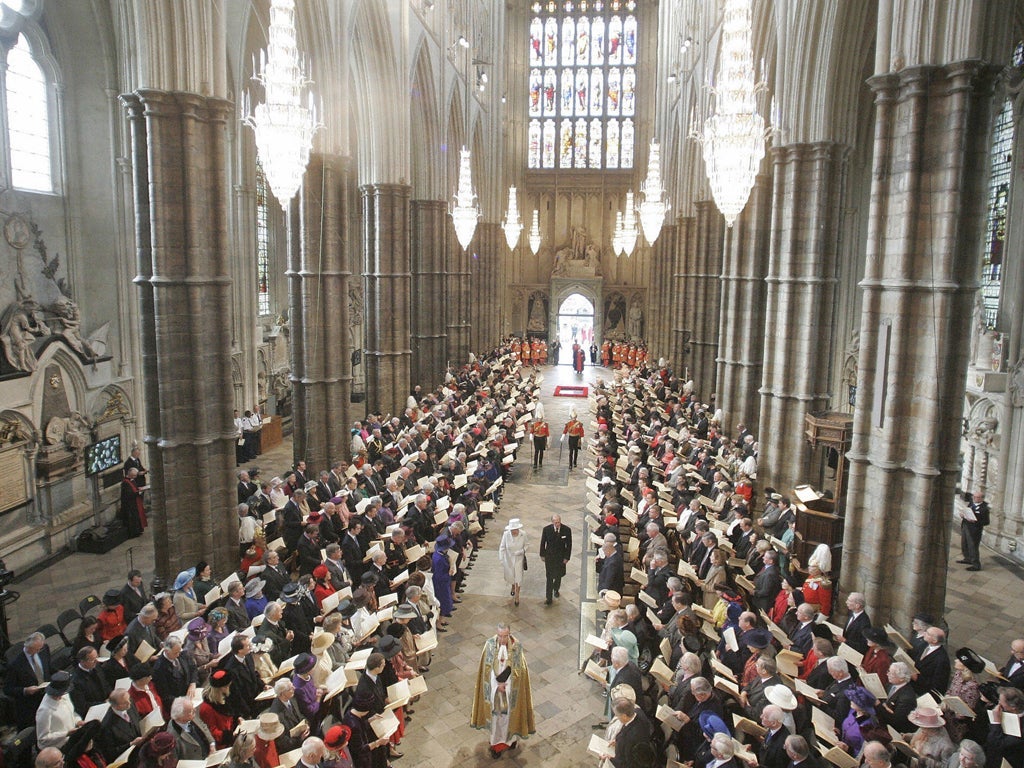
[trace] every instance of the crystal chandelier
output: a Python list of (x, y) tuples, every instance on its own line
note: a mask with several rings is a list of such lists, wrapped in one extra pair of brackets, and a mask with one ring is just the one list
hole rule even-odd
[(648, 176), (640, 188), (645, 198), (639, 207), (639, 215), (644, 235), (648, 243), (653, 245), (660, 233), (666, 213), (669, 209), (670, 205), (661, 182), (660, 161), (660, 145), (656, 140), (652, 140), (649, 153)]
[(724, 14), (720, 63), (717, 75), (718, 87), (711, 90), (715, 97), (715, 113), (704, 121), (703, 133), (697, 130), (696, 122), (692, 125), (690, 137), (701, 142), (707, 174), (715, 202), (730, 228), (746, 204), (765, 151), (765, 142), (769, 132), (763, 119), (757, 112), (756, 93), (764, 84), (755, 84), (751, 40), (751, 0), (726, 0)]
[(612, 238), (612, 244), (613, 254), (618, 255), (622, 255), (623, 253), (622, 238), (623, 220), (623, 215), (621, 211), (616, 211), (616, 221)]
[(243, 95), (243, 122), (254, 129), (257, 151), (269, 185), (284, 210), (298, 190), (308, 161), (313, 137), (319, 126), (313, 94), (309, 88), (311, 81), (307, 78), (308, 63), (299, 57), (296, 41), (294, 0), (271, 0), (268, 47), (260, 52), (260, 65), (257, 71), (254, 57), (252, 78), (263, 85), (265, 102), (255, 106), (251, 112), (248, 94)]
[(519, 240), (520, 234), (523, 228), (518, 209), (516, 193), (516, 186), (510, 186), (509, 191), (509, 196), (506, 217), (502, 225), (505, 234), (506, 240), (510, 250), (514, 250)]
[(450, 210), (457, 238), (463, 249), (467, 250), (473, 238), (474, 232), (481, 213), (472, 185), (470, 160), (471, 156), (470, 150), (463, 146), (460, 155), (460, 166), (458, 188)]
[(637, 225), (637, 214), (634, 202), (634, 192), (631, 190), (627, 192), (625, 209), (622, 213), (622, 221), (620, 235), (620, 249), (623, 255), (627, 257), (632, 255), (639, 233)]
[(531, 251), (535, 256), (538, 253), (542, 240), (539, 224), (539, 211), (534, 209), (532, 217), (532, 223), (528, 235), (528, 240)]

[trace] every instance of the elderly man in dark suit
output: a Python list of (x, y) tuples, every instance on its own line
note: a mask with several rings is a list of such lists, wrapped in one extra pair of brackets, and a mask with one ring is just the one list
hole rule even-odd
[(838, 639), (863, 654), (867, 652), (867, 642), (864, 636), (864, 630), (871, 626), (871, 619), (865, 611), (865, 599), (863, 593), (853, 592), (847, 597), (846, 606), (849, 612), (849, 616), (845, 626), (843, 636)]
[(32, 633), (26, 640), (22, 651), (7, 665), (4, 687), (4, 692), (14, 700), (18, 730), (34, 725), (36, 711), (42, 701), (51, 673), (50, 654), (43, 635), (39, 633)]
[(948, 686), (951, 674), (951, 666), (949, 656), (944, 646), (945, 634), (943, 630), (937, 627), (930, 627), (924, 632), (925, 645), (915, 663), (919, 673), (914, 682), (914, 688), (919, 695), (931, 691), (936, 691), (943, 695)]
[(544, 527), (541, 538), (539, 555), (544, 560), (546, 575), (546, 604), (551, 605), (553, 596), (558, 598), (561, 580), (566, 571), (566, 566), (571, 556), (572, 548), (572, 532), (568, 527), (561, 524), (561, 519), (559, 515), (552, 515), (550, 524)]
[(608, 534), (612, 536), (612, 541), (606, 539), (599, 553), (596, 563), (599, 570), (598, 583), (598, 590), (612, 590), (621, 594), (624, 586), (623, 557), (615, 543), (613, 534)]
[(760, 724), (766, 729), (758, 753), (758, 765), (764, 768), (787, 768), (790, 759), (785, 750), (785, 741), (790, 734), (784, 723), (784, 711), (776, 705), (770, 703), (762, 712)]
[(1024, 689), (1024, 638), (1018, 638), (1011, 642), (1011, 656), (1000, 672), (1009, 682), (1010, 685), (1017, 688)]
[(98, 666), (98, 654), (95, 648), (91, 646), (84, 646), (76, 656), (76, 664), (71, 671), (72, 681), (71, 700), (77, 713), (84, 718), (92, 706), (105, 702), (112, 688), (108, 683)]
[(130, 696), (126, 689), (115, 689), (108, 698), (110, 708), (105, 714), (102, 721), (102, 729), (97, 739), (97, 747), (108, 763), (113, 761), (133, 744), (142, 740), (140, 716), (132, 704)]
[(802, 654), (806, 657), (813, 645), (814, 636), (813, 632), (816, 610), (811, 604), (802, 603), (796, 607), (797, 623), (790, 636), (792, 650)]
[(754, 579), (755, 592), (752, 596), (752, 601), (755, 607), (769, 614), (782, 584), (780, 572), (777, 563), (777, 553), (770, 549), (762, 555), (764, 566)]
[(880, 719), (886, 726), (891, 726), (899, 732), (904, 733), (912, 732), (916, 727), (909, 722), (909, 715), (917, 707), (917, 694), (911, 684), (911, 674), (907, 665), (902, 662), (895, 662), (890, 665), (887, 675), (889, 683), (886, 699), (880, 703), (877, 712)]
[(294, 685), (287, 678), (276, 681), (274, 688), (276, 696), (268, 711), (277, 715), (280, 722), (285, 728), (284, 734), (275, 740), (278, 749), (282, 754), (300, 747), (305, 737), (309, 735), (309, 728), (308, 723), (304, 733), (291, 737), (291, 731), (303, 718), (294, 699), (295, 694)]
[(183, 652), (181, 640), (175, 637), (169, 637), (164, 641), (162, 654), (154, 663), (152, 681), (166, 709), (164, 716), (168, 715), (171, 702), (180, 697), (190, 696), (198, 680), (198, 673), (195, 662), (189, 654)]
[(165, 730), (176, 738), (175, 753), (179, 761), (184, 760), (200, 760), (205, 761), (212, 751), (215, 745), (213, 738), (204, 722), (200, 719), (195, 718), (195, 710), (193, 702), (185, 697), (180, 697), (173, 700), (170, 709), (171, 719)]
[(615, 753), (611, 763), (616, 768), (631, 768), (636, 765), (641, 764), (636, 753), (643, 748), (650, 746), (652, 727), (645, 714), (628, 699), (623, 698), (616, 701), (613, 705), (614, 716), (622, 723), (622, 727), (615, 739)]

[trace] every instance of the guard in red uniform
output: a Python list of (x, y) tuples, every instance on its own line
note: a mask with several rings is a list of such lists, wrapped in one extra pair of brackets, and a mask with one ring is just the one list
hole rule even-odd
[(550, 432), (548, 423), (542, 419), (537, 419), (533, 424), (531, 430), (533, 437), (534, 448), (533, 467), (535, 468), (542, 467), (544, 453), (547, 447), (548, 439)]
[(572, 411), (570, 414), (570, 419), (565, 426), (563, 430), (563, 435), (568, 435), (569, 451), (569, 468), (571, 469), (577, 466), (578, 462), (578, 455), (581, 445), (582, 439), (585, 433), (585, 429), (581, 421), (578, 420), (576, 412)]

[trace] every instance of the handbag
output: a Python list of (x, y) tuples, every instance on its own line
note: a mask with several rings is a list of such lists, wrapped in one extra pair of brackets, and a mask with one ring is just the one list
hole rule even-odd
[(528, 563), (526, 555), (524, 553), (523, 558), (523, 568), (524, 572), (528, 570)]

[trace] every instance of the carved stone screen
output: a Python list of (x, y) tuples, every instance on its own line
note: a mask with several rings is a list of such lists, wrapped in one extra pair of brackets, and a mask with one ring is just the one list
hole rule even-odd
[(24, 461), (24, 454), (20, 448), (15, 447), (0, 451), (0, 512), (4, 512), (29, 500), (25, 482)]

